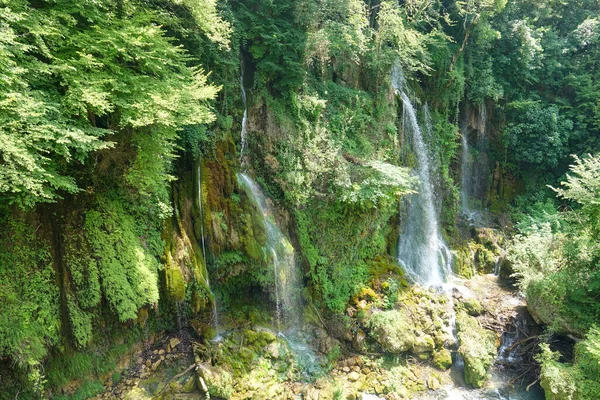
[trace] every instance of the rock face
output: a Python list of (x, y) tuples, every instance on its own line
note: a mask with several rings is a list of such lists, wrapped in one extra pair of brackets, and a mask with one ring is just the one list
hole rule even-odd
[(478, 388), (483, 386), (488, 377), (488, 371), (497, 353), (497, 339), (496, 334), (481, 327), (477, 319), (469, 315), (463, 311), (458, 311), (456, 322), (458, 332), (459, 350), (459, 354), (464, 358), (465, 368), (465, 379), (466, 383)]

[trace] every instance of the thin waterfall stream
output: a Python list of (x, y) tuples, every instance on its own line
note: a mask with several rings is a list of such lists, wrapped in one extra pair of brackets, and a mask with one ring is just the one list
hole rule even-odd
[(242, 121), (241, 134), (241, 138), (240, 163), (241, 165), (245, 165), (244, 164), (243, 158), (246, 151), (247, 143), (246, 139), (247, 133), (247, 123), (248, 125), (247, 116), (247, 101), (246, 92), (244, 84), (244, 74), (243, 61), (240, 68), (240, 83), (241, 93), (244, 109)]
[(392, 85), (397, 95), (401, 98), (403, 105), (403, 116), (402, 123), (404, 134), (411, 135), (412, 143), (417, 160), (416, 172), (420, 181), (418, 193), (410, 196), (407, 206), (406, 219), (403, 223), (398, 249), (398, 260), (410, 277), (416, 282), (426, 286), (439, 286), (443, 284), (451, 273), (450, 264), (450, 252), (440, 234), (438, 216), (434, 204), (434, 193), (431, 181), (431, 175), (430, 156), (419, 125), (415, 109), (406, 91), (406, 83), (401, 68), (396, 64), (392, 70)]
[(247, 192), (258, 207), (261, 213), (267, 234), (266, 253), (270, 256), (273, 267), (275, 288), (274, 292), (276, 305), (276, 325), (278, 333), (282, 333), (287, 328), (294, 328), (297, 323), (297, 319), (301, 312), (298, 299), (301, 289), (300, 283), (296, 274), (295, 250), (276, 224), (273, 211), (268, 205), (266, 197), (256, 182), (243, 172), (237, 175), (240, 184)]
[[(198, 180), (198, 201), (200, 217), (201, 241), (203, 257), (206, 264), (207, 256), (205, 241), (204, 224), (203, 204), (202, 197), (202, 171), (201, 167), (202, 163), (202, 159), (200, 159), (197, 172)], [(215, 336), (214, 341), (220, 341), (222, 338), (219, 331), (219, 319), (217, 306), (216, 302), (216, 298), (212, 290), (210, 285), (210, 281), (208, 273), (208, 269), (206, 269), (206, 274), (205, 281), (208, 288), (210, 292), (212, 299), (212, 314), (213, 324), (215, 331)]]

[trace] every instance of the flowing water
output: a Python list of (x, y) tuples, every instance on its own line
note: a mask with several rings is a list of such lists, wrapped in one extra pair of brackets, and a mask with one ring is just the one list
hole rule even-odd
[(471, 185), (472, 181), (471, 176), (471, 168), (470, 153), (467, 135), (468, 131), (465, 125), (461, 130), (461, 142), (462, 146), (461, 153), (461, 191), (460, 195), (462, 212), (465, 216), (470, 217), (472, 213), (469, 201), (469, 195), (472, 191)]
[(426, 286), (438, 286), (445, 282), (450, 274), (450, 252), (440, 234), (438, 216), (436, 211), (433, 187), (432, 185), (431, 156), (424, 141), (420, 126), (419, 126), (415, 109), (406, 91), (404, 78), (400, 67), (395, 65), (392, 71), (392, 81), (393, 87), (403, 103), (403, 119), (402, 123), (404, 135), (410, 137), (417, 160), (416, 173), (420, 179), (419, 193), (409, 196), (406, 213), (406, 219), (403, 223), (398, 249), (398, 260), (408, 275), (416, 282)]
[(281, 334), (283, 328), (295, 328), (298, 324), (298, 317), (302, 314), (299, 302), (299, 297), (301, 290), (301, 284), (298, 279), (296, 272), (295, 256), (293, 247), (278, 227), (272, 210), (269, 206), (266, 198), (259, 186), (247, 174), (241, 173), (237, 175), (241, 186), (245, 188), (260, 210), (267, 233), (266, 252), (273, 267), (274, 279), (274, 294), (276, 305), (276, 330)]
[(247, 124), (248, 126), (247, 117), (247, 101), (246, 92), (244, 84), (244, 75), (243, 62), (241, 65), (240, 82), (241, 92), (244, 109), (242, 122), (241, 133), (241, 141), (240, 160), (240, 164), (244, 165), (243, 164), (243, 158), (246, 150), (247, 144), (246, 140), (247, 132)]
[[(480, 225), (485, 224), (485, 216), (484, 207), (485, 199), (489, 185), (489, 170), (487, 124), (487, 110), (484, 102), (479, 107), (476, 121), (471, 123), (471, 127), (466, 121), (463, 125), (461, 131), (461, 191), (460, 193), (462, 214), (469, 223), (473, 225)], [(474, 146), (470, 146), (469, 141), (469, 128), (475, 129), (476, 133), (473, 138), (474, 140)]]
[[(204, 223), (202, 192), (202, 176), (201, 172), (202, 158), (200, 160), (197, 173), (198, 183), (198, 201), (200, 217), (201, 241), (203, 257), (206, 265), (207, 255), (205, 242)], [(222, 338), (219, 332), (219, 319), (216, 301), (216, 298), (214, 294), (211, 289), (210, 282), (208, 274), (208, 269), (206, 269), (206, 284), (210, 292), (212, 299), (212, 314), (213, 324), (215, 331), (215, 338), (212, 340), (220, 341)]]

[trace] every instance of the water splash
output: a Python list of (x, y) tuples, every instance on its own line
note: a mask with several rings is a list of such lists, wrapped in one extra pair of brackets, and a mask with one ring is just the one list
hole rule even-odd
[(247, 101), (246, 92), (244, 84), (244, 76), (243, 61), (241, 64), (240, 81), (241, 93), (243, 102), (244, 110), (242, 122), (241, 133), (241, 145), (240, 156), (239, 161), (240, 159), (240, 164), (244, 164), (243, 158), (246, 151), (247, 143), (246, 139), (247, 135), (247, 124), (248, 126), (247, 117)]
[(261, 211), (267, 235), (266, 249), (273, 267), (275, 285), (274, 292), (276, 304), (276, 321), (278, 333), (282, 333), (282, 327), (296, 327), (298, 323), (298, 318), (301, 314), (300, 304), (298, 300), (301, 289), (300, 283), (297, 277), (294, 250), (292, 246), (276, 224), (273, 212), (269, 206), (265, 196), (259, 186), (247, 174), (241, 173), (237, 175), (239, 183), (248, 193)]
[[(197, 175), (198, 179), (198, 201), (200, 217), (201, 241), (203, 257), (206, 264), (207, 256), (206, 247), (205, 243), (204, 222), (202, 194), (202, 159), (200, 159), (198, 167)], [(216, 301), (216, 298), (211, 288), (208, 274), (208, 270), (206, 268), (206, 273), (205, 282), (208, 289), (210, 293), (212, 300), (212, 314), (213, 324), (215, 331), (215, 336), (214, 341), (219, 341), (223, 338), (219, 333), (219, 319)]]
[(431, 157), (423, 138), (414, 106), (406, 92), (406, 82), (399, 64), (392, 67), (392, 84), (397, 95), (401, 98), (403, 106), (403, 114), (402, 123), (404, 135), (410, 136), (417, 161), (416, 173), (420, 181), (418, 193), (410, 196), (408, 199), (406, 219), (403, 223), (403, 228), (398, 247), (398, 260), (410, 277), (417, 282), (426, 286), (438, 286), (444, 283), (451, 273), (451, 254), (440, 234), (438, 218), (434, 204), (434, 194), (431, 182), (432, 173), (430, 163)]

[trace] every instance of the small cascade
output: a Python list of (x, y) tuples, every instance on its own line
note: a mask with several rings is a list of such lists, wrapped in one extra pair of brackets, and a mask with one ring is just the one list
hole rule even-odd
[(271, 259), (275, 282), (274, 295), (276, 303), (276, 322), (278, 333), (282, 334), (282, 328), (296, 326), (301, 312), (298, 299), (301, 289), (300, 283), (296, 275), (296, 270), (294, 250), (292, 246), (276, 224), (273, 212), (267, 203), (266, 198), (259, 186), (247, 174), (241, 173), (237, 175), (241, 186), (245, 188), (260, 210), (262, 215), (267, 234), (266, 250)]
[[(198, 178), (198, 201), (200, 217), (201, 241), (203, 257), (206, 264), (207, 256), (206, 247), (205, 243), (204, 222), (203, 208), (202, 193), (202, 177), (201, 170), (202, 160), (200, 159), (197, 172)], [(214, 341), (220, 341), (222, 338), (219, 332), (219, 319), (216, 301), (216, 298), (211, 288), (208, 274), (208, 270), (206, 270), (206, 276), (205, 281), (206, 285), (210, 292), (212, 300), (212, 314), (213, 324), (215, 331), (215, 336)]]
[(460, 193), (462, 213), (469, 219), (472, 213), (469, 201), (469, 196), (472, 191), (471, 182), (472, 184), (471, 174), (472, 176), (471, 167), (470, 154), (467, 135), (468, 130), (465, 126), (461, 130), (461, 180), (461, 191)]
[(497, 256), (495, 260), (494, 273), (495, 276), (499, 276), (500, 275), (501, 263), (501, 257), (499, 256)]
[(399, 65), (395, 65), (392, 70), (392, 85), (403, 104), (403, 118), (402, 123), (404, 134), (411, 136), (413, 149), (416, 154), (417, 160), (416, 172), (420, 181), (419, 191), (408, 199), (406, 220), (403, 224), (403, 228), (398, 247), (398, 260), (410, 277), (418, 283), (428, 286), (438, 286), (445, 282), (451, 272), (450, 265), (451, 259), (450, 252), (443, 240), (439, 231), (438, 216), (434, 207), (435, 200), (431, 180), (431, 157), (425, 144), (414, 106), (406, 92), (404, 76)]
[(241, 139), (240, 162), (243, 166), (243, 158), (246, 151), (247, 144), (246, 140), (247, 134), (247, 101), (246, 92), (244, 84), (244, 75), (243, 62), (241, 65), (240, 82), (241, 92), (243, 103), (244, 109), (242, 122), (241, 133)]
[[(487, 127), (487, 111), (484, 101), (479, 107), (476, 121), (469, 123), (464, 123), (461, 130), (461, 194), (460, 192), (462, 214), (471, 225), (482, 223), (485, 216), (483, 200), (485, 198), (489, 183), (489, 165)], [(477, 134), (471, 137), (474, 139), (474, 145), (470, 147), (469, 140), (469, 131), (470, 127), (475, 130)]]

